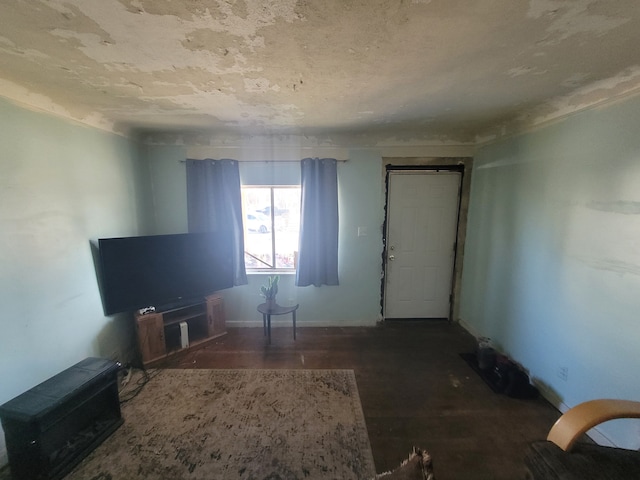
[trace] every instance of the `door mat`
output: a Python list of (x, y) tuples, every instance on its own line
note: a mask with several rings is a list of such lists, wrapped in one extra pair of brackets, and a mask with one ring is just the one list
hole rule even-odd
[(495, 393), (501, 393), (513, 398), (526, 399), (537, 397), (539, 393), (537, 388), (530, 384), (528, 375), (516, 364), (503, 355), (498, 355), (495, 368), (481, 369), (478, 363), (477, 354), (473, 353), (459, 353), (460, 357), (476, 372)]
[(479, 366), (476, 353), (460, 353), (459, 355), (485, 382), (495, 393), (502, 393), (503, 389), (499, 384), (499, 379), (494, 370), (495, 369), (490, 369), (484, 370), (479, 368)]

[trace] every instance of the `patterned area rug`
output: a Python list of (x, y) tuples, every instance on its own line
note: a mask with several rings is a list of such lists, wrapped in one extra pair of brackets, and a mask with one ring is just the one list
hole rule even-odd
[(125, 423), (67, 476), (64, 480), (241, 479), (368, 479), (375, 476), (375, 469), (354, 374), (352, 370), (157, 370), (155, 375), (136, 397), (122, 406)]

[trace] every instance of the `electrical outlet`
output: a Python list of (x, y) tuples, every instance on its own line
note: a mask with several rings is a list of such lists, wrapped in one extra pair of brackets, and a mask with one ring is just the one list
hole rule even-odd
[(557, 373), (558, 378), (562, 379), (561, 380), (566, 382), (568, 379), (568, 367), (559, 367)]

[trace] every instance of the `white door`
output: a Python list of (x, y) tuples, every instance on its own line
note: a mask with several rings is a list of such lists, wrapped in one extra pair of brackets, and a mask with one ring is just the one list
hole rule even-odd
[(449, 318), (457, 225), (460, 181), (460, 172), (417, 170), (407, 171), (393, 171), (389, 172), (387, 207), (387, 239), (384, 301), (384, 318)]

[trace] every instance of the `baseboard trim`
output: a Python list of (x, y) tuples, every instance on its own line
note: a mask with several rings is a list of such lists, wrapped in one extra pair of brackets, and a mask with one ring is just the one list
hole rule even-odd
[[(297, 329), (307, 327), (375, 327), (377, 324), (377, 320), (373, 319), (374, 320), (359, 320), (337, 321), (297, 321), (296, 325)], [(226, 326), (233, 328), (254, 328), (263, 326), (262, 320), (241, 321), (233, 320), (226, 320)], [(280, 318), (271, 317), (271, 328), (292, 327), (292, 319), (290, 315), (285, 315)]]
[[(571, 408), (570, 406), (563, 402), (543, 384), (534, 380), (533, 382), (538, 389), (542, 397), (546, 400), (563, 414)], [(587, 432), (587, 436), (597, 444), (603, 446), (621, 448), (614, 442), (596, 426)]]
[(479, 338), (481, 335), (478, 334), (472, 327), (472, 326), (461, 318), (458, 318), (457, 323), (470, 334), (475, 338)]
[[(532, 379), (532, 383), (538, 388), (540, 395), (559, 411), (563, 414), (571, 408), (570, 406), (566, 404), (551, 390), (542, 382)], [(599, 445), (619, 448), (621, 448), (617, 445), (596, 426), (587, 432), (587, 436)], [(458, 319), (458, 323), (477, 340), (481, 335), (473, 329), (471, 325), (470, 325), (462, 319)], [(549, 429), (552, 428), (550, 424)], [(523, 367), (527, 368), (524, 364)]]

